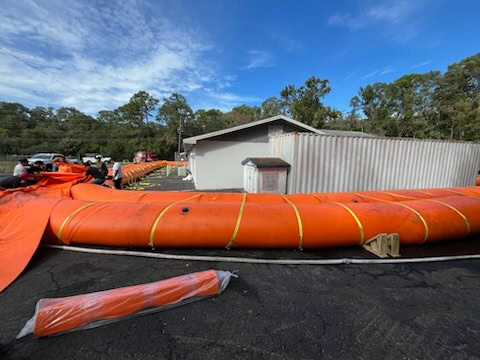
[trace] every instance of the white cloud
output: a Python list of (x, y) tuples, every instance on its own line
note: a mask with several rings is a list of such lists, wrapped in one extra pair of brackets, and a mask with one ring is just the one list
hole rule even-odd
[(349, 74), (344, 78), (344, 80), (348, 80), (356, 76), (357, 74), (357, 72), (353, 72)]
[(403, 42), (415, 36), (417, 31), (416, 20), (414, 14), (422, 4), (418, 1), (414, 0), (383, 0), (372, 6), (363, 8), (359, 11), (353, 14), (349, 13), (345, 14), (338, 14), (331, 16), (328, 20), (329, 25), (336, 26), (345, 27), (352, 31), (356, 31), (375, 26), (383, 26), (384, 31), (396, 41)]
[(363, 78), (366, 79), (377, 76), (380, 76), (388, 74), (393, 72), (396, 70), (391, 66), (389, 66), (382, 69), (378, 69), (364, 75)]
[(227, 92), (216, 91), (212, 89), (206, 88), (204, 93), (206, 96), (201, 99), (192, 102), (192, 107), (194, 110), (201, 109), (218, 109), (224, 112), (228, 112), (234, 107), (239, 106), (245, 104), (250, 105), (254, 105), (264, 100), (258, 97), (250, 96), (242, 96)]
[(272, 32), (267, 32), (267, 36), (268, 35), (287, 51), (292, 52), (301, 49), (303, 46), (301, 42), (297, 39), (288, 34), (284, 33), (280, 33), (271, 31)]
[(234, 94), (228, 93), (210, 93), (209, 95), (215, 98), (220, 100), (224, 100), (231, 103), (249, 103), (261, 101), (263, 99), (257, 98), (259, 97), (243, 96), (239, 96)]
[(385, 70), (380, 71), (379, 75), (383, 75), (391, 73), (395, 71), (395, 69), (391, 66), (388, 67), (384, 69)]
[(413, 69), (426, 66), (430, 64), (432, 62), (430, 59), (429, 61), (425, 61), (421, 63), (416, 64), (410, 67), (412, 69)]
[[(112, 109), (126, 102), (136, 91), (145, 90), (160, 98), (176, 90), (185, 94), (200, 92), (206, 87), (220, 89), (229, 87), (236, 78), (218, 72), (214, 63), (208, 60), (212, 45), (205, 33), (189, 24), (173, 23), (161, 14), (141, 13), (151, 5), (145, 1), (125, 0), (114, 2), (108, 1), (86, 2), (81, 0), (65, 2), (58, 0), (7, 0), (0, 14), (0, 46), (26, 61), (34, 67), (67, 84), (88, 97), (79, 94), (40, 73), (0, 51), (0, 88), (3, 96), (2, 100), (34, 103), (45, 106), (74, 106), (85, 112), (94, 113), (107, 107)], [(262, 66), (262, 62), (257, 59), (256, 66)]]
[(245, 69), (264, 68), (273, 66), (273, 61), (272, 63), (273, 58), (272, 56), (269, 52), (261, 50), (251, 50), (248, 52), (249, 58), (249, 62), (247, 66), (242, 69)]
[(376, 71), (373, 71), (363, 76), (363, 78), (367, 79), (368, 78), (372, 77), (378, 74), (379, 72), (379, 70), (374, 70)]

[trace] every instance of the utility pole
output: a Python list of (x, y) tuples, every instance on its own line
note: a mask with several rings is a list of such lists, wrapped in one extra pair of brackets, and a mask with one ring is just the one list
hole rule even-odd
[(148, 120), (148, 112), (146, 112), (145, 115), (146, 132), (146, 135), (148, 147), (150, 147), (149, 141), (149, 137)]
[(180, 158), (181, 147), (182, 135), (182, 129), (183, 131), (182, 124), (182, 114), (180, 114), (179, 117), (179, 127), (178, 131), (179, 135), (178, 142), (177, 160)]

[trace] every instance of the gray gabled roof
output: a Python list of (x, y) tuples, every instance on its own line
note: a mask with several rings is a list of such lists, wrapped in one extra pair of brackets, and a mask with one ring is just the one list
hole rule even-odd
[(198, 141), (222, 135), (241, 130), (256, 126), (267, 123), (279, 120), (283, 120), (296, 126), (317, 134), (326, 135), (327, 133), (304, 124), (300, 122), (283, 115), (279, 115), (265, 119), (260, 120), (237, 126), (196, 136), (183, 139), (184, 144), (193, 145)]
[(286, 168), (290, 167), (290, 164), (283, 160), (277, 157), (249, 157), (242, 161), (241, 164), (244, 165), (250, 162), (257, 168)]

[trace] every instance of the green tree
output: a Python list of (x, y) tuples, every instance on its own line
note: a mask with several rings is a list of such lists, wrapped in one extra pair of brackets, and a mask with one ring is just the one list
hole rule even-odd
[(230, 127), (241, 125), (261, 119), (262, 115), (261, 109), (256, 106), (240, 105), (242, 106), (233, 107), (231, 111), (225, 114), (225, 118), (226, 124)]
[(219, 110), (215, 109), (207, 110), (200, 109), (195, 112), (191, 132), (193, 136), (205, 133), (207, 133), (223, 129), (229, 126), (226, 123), (225, 115)]
[(159, 102), (159, 100), (155, 98), (145, 91), (139, 91), (132, 96), (127, 104), (119, 107), (116, 111), (119, 117), (124, 121), (129, 123), (135, 127), (143, 128), (145, 124), (151, 116), (151, 113), (156, 107)]
[(263, 102), (261, 106), (261, 114), (262, 118), (266, 118), (271, 117), (278, 115), (284, 115), (285, 113), (285, 107), (283, 102), (279, 99), (275, 97), (270, 97)]
[(313, 127), (320, 128), (327, 122), (338, 117), (339, 113), (323, 104), (322, 100), (331, 90), (328, 80), (322, 80), (313, 76), (306, 80), (304, 85), (298, 88), (293, 85), (289, 85), (282, 90), (280, 94), (283, 101), (288, 110), (288, 114), (297, 120)]
[(178, 93), (172, 93), (168, 98), (164, 98), (162, 106), (160, 107), (156, 118), (158, 122), (166, 127), (166, 131), (162, 133), (164, 142), (174, 151), (175, 147), (178, 147), (178, 136), (180, 132), (186, 137), (190, 136), (193, 132), (194, 124), (193, 112), (186, 99), (184, 96)]

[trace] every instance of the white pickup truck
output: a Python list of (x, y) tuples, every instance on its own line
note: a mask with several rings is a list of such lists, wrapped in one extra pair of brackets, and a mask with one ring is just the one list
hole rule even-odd
[(109, 156), (102, 156), (101, 154), (91, 153), (86, 153), (84, 157), (82, 157), (82, 162), (85, 163), (88, 161), (93, 164), (96, 164), (97, 162), (96, 156), (101, 156), (101, 160), (106, 163), (108, 163), (112, 161), (111, 157)]
[(64, 155), (60, 153), (38, 153), (34, 155), (27, 159), (29, 164), (29, 165), (33, 165), (34, 162), (38, 161), (42, 161), (46, 167), (47, 171), (52, 171), (53, 169), (52, 160), (57, 157), (64, 157)]

